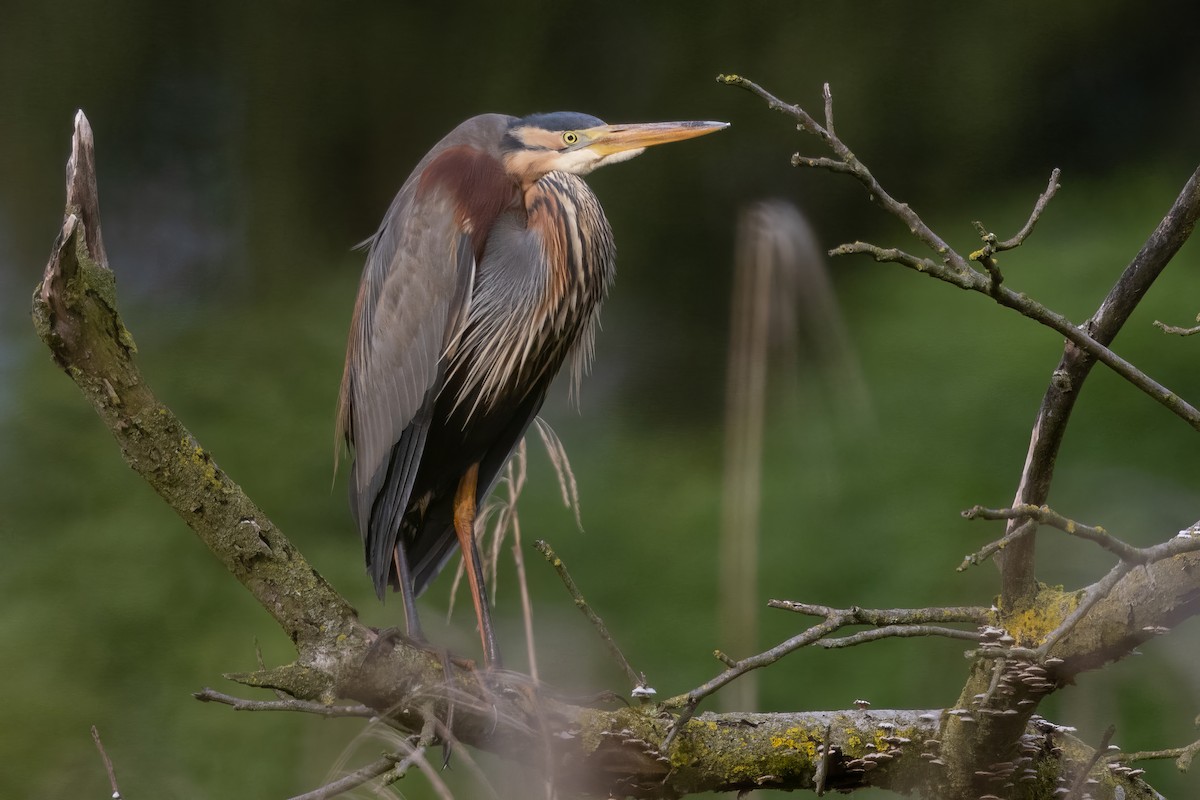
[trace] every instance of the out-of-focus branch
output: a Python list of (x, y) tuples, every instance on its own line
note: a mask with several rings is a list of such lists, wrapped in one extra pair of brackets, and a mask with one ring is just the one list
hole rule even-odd
[(240, 698), (206, 687), (200, 691), (193, 693), (193, 697), (202, 702), (213, 702), (229, 706), (238, 711), (279, 711), (308, 713), (328, 717), (349, 717), (370, 718), (379, 715), (376, 710), (362, 704), (352, 705), (333, 705), (290, 698), (269, 701)]
[(104, 747), (97, 727), (94, 724), (91, 728), (91, 734), (94, 742), (100, 754), (110, 783), (112, 800), (122, 800), (122, 796), (116, 779), (114, 766)]
[[(1187, 771), (1196, 755), (1200, 753), (1200, 739), (1185, 746), (1149, 751), (1139, 751), (1131, 753), (1119, 753), (1110, 755), (1107, 759), (1110, 766), (1119, 763), (1125, 764), (1148, 760), (1176, 759), (1176, 765), (1180, 771)], [(1124, 773), (1128, 776), (1138, 775), (1142, 774), (1141, 769)]]
[(416, 749), (402, 759), (399, 755), (390, 753), (365, 766), (312, 791), (293, 797), (289, 800), (325, 800), (350, 791), (398, 767), (406, 769), (408, 765), (415, 761), (418, 755), (423, 755), (423, 749)]
[(606, 648), (619, 667), (623, 670), (633, 686), (632, 693), (635, 697), (644, 698), (652, 696), (657, 692), (647, 684), (645, 675), (635, 670), (619, 647), (603, 621), (585, 600), (562, 560), (545, 540), (536, 540), (534, 546), (556, 571), (576, 606), (596, 629)]

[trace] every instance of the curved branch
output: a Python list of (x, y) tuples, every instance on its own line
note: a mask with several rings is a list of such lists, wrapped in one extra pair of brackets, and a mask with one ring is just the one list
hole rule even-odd
[(358, 625), (353, 609), (310, 566), (268, 518), (223, 471), (170, 410), (153, 395), (134, 362), (135, 344), (116, 311), (115, 280), (102, 249), (98, 204), (90, 126), (81, 112), (77, 117), (72, 155), (68, 165), (67, 212), (41, 283), (34, 295), (34, 324), (58, 364), (67, 371), (117, 440), (127, 463), (145, 479), (198, 536), (312, 660), (319, 660), (341, 637), (352, 636), (366, 641), (367, 630)]

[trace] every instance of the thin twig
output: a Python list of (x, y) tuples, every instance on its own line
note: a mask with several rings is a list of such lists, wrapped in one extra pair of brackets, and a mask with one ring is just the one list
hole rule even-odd
[(961, 572), (990, 558), (997, 553), (1002, 551), (1011, 543), (1031, 533), (1036, 530), (1036, 522), (1027, 519), (1024, 524), (1006, 533), (1003, 537), (988, 544), (979, 550), (964, 557), (963, 561), (955, 570)]
[(1077, 326), (1068, 319), (1025, 295), (998, 284), (980, 274), (966, 275), (949, 271), (932, 260), (919, 258), (896, 248), (884, 248), (864, 242), (854, 242), (841, 245), (829, 251), (831, 256), (851, 254), (868, 254), (877, 261), (896, 263), (963, 288), (989, 294), (1000, 304), (1018, 312), (1061, 334), (1081, 351), (1107, 366), (1117, 374), (1190, 424), (1195, 429), (1200, 430), (1200, 412), (1171, 390), (1157, 382), (1089, 334), (1084, 326)]
[(1105, 732), (1098, 747), (1094, 749), (1088, 762), (1076, 777), (1066, 800), (1076, 800), (1081, 797), (1085, 783), (1092, 770), (1105, 754), (1115, 732), (1115, 725), (1110, 725)]
[(825, 124), (828, 135), (832, 138), (836, 138), (836, 133), (834, 128), (833, 107), (833, 99), (830, 84), (825, 81), (822, 91), (824, 106)]
[(644, 674), (635, 670), (618, 646), (601, 618), (597, 615), (584, 598), (561, 560), (546, 541), (539, 539), (533, 545), (546, 559), (556, 571), (573, 600), (575, 604), (596, 629), (606, 648), (634, 686), (635, 690), (647, 688)]
[(96, 726), (92, 724), (91, 729), (91, 734), (94, 742), (101, 756), (110, 783), (112, 800), (122, 800), (122, 796), (119, 789), (115, 775), (114, 766), (105, 749), (102, 742)]
[(930, 625), (889, 625), (842, 637), (822, 639), (814, 644), (827, 649), (848, 647), (888, 638), (906, 638), (928, 636), (936, 636), (960, 639), (978, 642), (982, 640), (981, 636), (976, 632)]
[(825, 794), (826, 786), (825, 786), (832, 760), (833, 745), (831, 740), (832, 734), (832, 725), (827, 725), (824, 731), (822, 748), (813, 779), (815, 794), (819, 797)]
[(1182, 336), (1191, 336), (1200, 333), (1200, 325), (1186, 328), (1167, 324), (1156, 319), (1152, 324), (1166, 333)]
[(737, 665), (737, 661), (720, 649), (715, 649), (713, 652), (714, 657), (727, 667), (734, 667)]
[(848, 620), (847, 624), (871, 625), (875, 626), (912, 625), (956, 622), (982, 624), (990, 619), (992, 612), (989, 608), (977, 606), (955, 606), (912, 609), (871, 609), (856, 607), (840, 609), (822, 605), (786, 600), (769, 600), (768, 607), (809, 615), (828, 618), (838, 616)]
[(1176, 759), (1176, 765), (1180, 771), (1187, 771), (1196, 755), (1200, 752), (1200, 739), (1188, 745), (1180, 747), (1149, 751), (1139, 751), (1132, 753), (1123, 753), (1113, 754), (1106, 760), (1110, 762), (1132, 762), (1148, 760), (1159, 760), (1172, 758)]
[(994, 254), (998, 248), (997, 238), (994, 233), (988, 232), (981, 222), (975, 221), (975, 225), (984, 243), (984, 247), (970, 254), (969, 258), (982, 264), (987, 270), (990, 281), (988, 289), (988, 293), (994, 297), (998, 296), (1000, 287), (1003, 281), (1003, 276), (994, 258)]
[(991, 282), (989, 293), (996, 296), (1003, 277), (994, 258), (995, 253), (1013, 249), (1023, 244), (1030, 235), (1050, 201), (1060, 188), (1059, 179), (1062, 172), (1057, 168), (1053, 168), (1047, 187), (1038, 198), (1025, 225), (1012, 237), (1001, 242), (995, 234), (987, 230), (980, 221), (974, 223), (984, 243), (984, 247), (970, 255), (970, 259), (979, 262), (987, 269)]
[(730, 682), (750, 671), (773, 663), (788, 654), (821, 639), (846, 624), (846, 617), (834, 616), (819, 624), (812, 626), (800, 634), (766, 651), (742, 660), (702, 685), (685, 694), (665, 701), (663, 705), (667, 707), (683, 707), (663, 744), (662, 751), (668, 751), (680, 731), (694, 715), (700, 702)]
[(418, 748), (409, 753), (402, 761), (397, 754), (387, 754), (375, 761), (361, 768), (327, 784), (304, 794), (294, 796), (289, 800), (326, 800), (355, 788), (386, 773), (394, 768), (398, 768), (422, 752), (423, 748)]
[(964, 518), (993, 520), (1008, 519), (1025, 519), (1048, 525), (1073, 536), (1094, 542), (1126, 563), (1133, 565), (1144, 565), (1181, 554), (1200, 550), (1200, 537), (1185, 532), (1157, 545), (1141, 548), (1131, 545), (1113, 536), (1102, 527), (1083, 524), (1065, 517), (1045, 505), (1038, 506), (1025, 504), (1005, 509), (992, 509), (977, 505), (962, 512)]
[(822, 127), (805, 111), (797, 105), (786, 104), (754, 82), (738, 75), (718, 75), (718, 82), (747, 89), (766, 101), (769, 107), (792, 116), (804, 130), (818, 136), (834, 153), (846, 168), (837, 170), (848, 172), (866, 188), (870, 197), (887, 211), (902, 220), (913, 235), (946, 262), (951, 269), (961, 274), (973, 274), (982, 277), (969, 263), (953, 250), (907, 205), (892, 198), (875, 178), (871, 172), (837, 136), (832, 127), (832, 95), (827, 83), (823, 88), (823, 97), (828, 127)]
[(194, 698), (203, 702), (214, 702), (228, 705), (238, 711), (280, 711), (303, 712), (328, 717), (350, 717), (371, 718), (377, 716), (378, 712), (365, 705), (326, 705), (322, 703), (291, 698), (271, 701), (261, 701), (235, 697), (207, 687), (193, 694)]
[(1057, 168), (1053, 168), (1046, 190), (1041, 194), (1036, 202), (1028, 220), (1018, 233), (1011, 238), (995, 245), (995, 253), (1013, 249), (1021, 245), (1029, 237), (1045, 209), (1060, 187), (1059, 180), (1062, 172)]
[(941, 268), (937, 263), (929, 259), (915, 256), (897, 248), (884, 248), (865, 242), (858, 241), (850, 243), (845, 243), (828, 251), (830, 256), (837, 256), (855, 254), (864, 254), (869, 255), (876, 261), (882, 263), (897, 263), (924, 274), (936, 275)]
[(1045, 637), (1043, 641), (1037, 648), (1038, 658), (1044, 658), (1059, 641), (1076, 626), (1098, 601), (1109, 594), (1113, 588), (1134, 567), (1126, 562), (1120, 562), (1102, 579), (1089, 587), (1084, 597), (1070, 615)]

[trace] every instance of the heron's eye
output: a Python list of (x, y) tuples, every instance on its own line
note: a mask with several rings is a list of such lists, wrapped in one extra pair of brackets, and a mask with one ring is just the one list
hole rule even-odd
[(575, 145), (579, 140), (579, 135), (572, 131), (567, 131), (562, 135), (563, 142), (567, 145)]

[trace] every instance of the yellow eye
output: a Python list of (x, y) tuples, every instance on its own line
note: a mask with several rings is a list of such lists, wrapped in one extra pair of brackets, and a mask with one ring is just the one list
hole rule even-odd
[(572, 131), (568, 131), (563, 134), (562, 138), (565, 144), (570, 145), (576, 144), (579, 140), (578, 134)]

